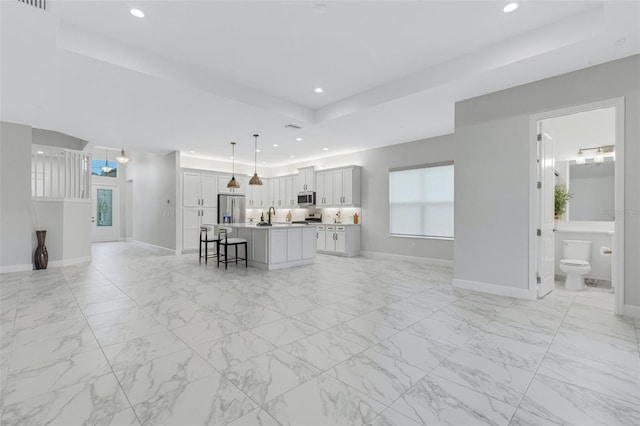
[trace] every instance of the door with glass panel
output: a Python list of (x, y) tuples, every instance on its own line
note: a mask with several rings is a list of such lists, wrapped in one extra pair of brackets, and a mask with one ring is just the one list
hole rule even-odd
[(93, 185), (92, 190), (92, 199), (93, 205), (92, 210), (93, 242), (119, 241), (119, 199), (118, 186), (102, 185)]

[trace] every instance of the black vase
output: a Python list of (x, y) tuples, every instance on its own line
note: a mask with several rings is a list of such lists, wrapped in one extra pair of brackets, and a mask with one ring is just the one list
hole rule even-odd
[(42, 269), (47, 269), (48, 263), (48, 254), (47, 249), (45, 245), (46, 231), (42, 230), (43, 231), (36, 231), (36, 233), (38, 244), (37, 248), (36, 248), (34, 257), (35, 269), (39, 270)]

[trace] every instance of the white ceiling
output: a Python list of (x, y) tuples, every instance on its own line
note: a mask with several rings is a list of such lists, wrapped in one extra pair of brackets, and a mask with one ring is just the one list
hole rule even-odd
[[(558, 117), (543, 121), (543, 131), (547, 131), (545, 126), (550, 126), (550, 133), (553, 139), (554, 155), (556, 161), (576, 160), (578, 151), (582, 148), (589, 148), (615, 144), (615, 126), (616, 112), (615, 108), (610, 107)], [(585, 151), (584, 155), (588, 158), (595, 156), (595, 151)]]
[[(236, 156), (239, 162), (253, 163), (253, 133), (259, 133), (259, 160), (274, 166), (446, 134), (454, 131), (454, 102), (638, 53), (640, 52), (640, 3), (636, 1), (522, 1), (518, 10), (510, 14), (502, 13), (503, 1), (324, 1), (324, 14), (317, 14), (317, 1), (49, 1), (47, 13), (11, 0), (0, 2), (2, 30), (1, 119), (68, 133), (96, 145), (150, 152), (197, 150), (197, 155), (229, 160), (231, 140), (238, 141)], [(146, 12), (141, 20), (128, 13), (133, 6)], [(289, 123), (301, 126), (302, 130), (284, 129)], [(315, 86), (324, 87), (324, 94), (313, 93)]]

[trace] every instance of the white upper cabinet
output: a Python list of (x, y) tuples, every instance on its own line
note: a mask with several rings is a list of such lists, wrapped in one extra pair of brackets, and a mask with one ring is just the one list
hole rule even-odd
[(321, 206), (330, 206), (334, 204), (333, 195), (333, 173), (329, 171), (324, 171), (316, 173), (316, 179), (315, 183), (316, 189), (316, 205)]
[(299, 169), (299, 174), (295, 176), (295, 194), (306, 191), (315, 191), (315, 173), (313, 167)]
[(201, 174), (199, 173), (183, 172), (183, 207), (197, 207), (201, 205), (202, 194), (201, 179)]
[(248, 185), (247, 194), (247, 200), (246, 204), (247, 208), (262, 208), (267, 205), (268, 191), (268, 184), (266, 179), (262, 179), (263, 181), (263, 185)]
[(217, 176), (211, 175), (201, 174), (202, 194), (202, 206), (207, 207), (217, 207), (217, 193), (218, 195), (217, 186)]
[(183, 207), (217, 207), (218, 183), (217, 185), (218, 177), (214, 175), (192, 172), (183, 172)]
[(360, 194), (361, 188), (361, 167), (357, 166), (350, 166), (345, 168), (321, 171), (315, 174), (316, 202), (317, 206), (358, 206), (362, 203)]
[(297, 191), (294, 195), (293, 183), (294, 184), (294, 176), (288, 176), (283, 178), (284, 182), (285, 191), (284, 193), (283, 206), (289, 207), (293, 207), (297, 205)]

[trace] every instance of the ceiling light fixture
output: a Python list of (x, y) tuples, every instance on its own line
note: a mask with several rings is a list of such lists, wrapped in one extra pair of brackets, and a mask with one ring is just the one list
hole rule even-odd
[(324, 90), (320, 87), (316, 87), (314, 90), (315, 93), (322, 93), (323, 91)]
[(105, 161), (105, 165), (100, 167), (101, 171), (105, 174), (109, 173), (114, 169), (108, 165), (108, 151), (109, 150), (105, 149), (106, 158)]
[(273, 147), (277, 147), (280, 145), (276, 144), (273, 144)]
[(197, 152), (193, 150), (190, 150), (189, 153), (194, 154)]
[(130, 158), (126, 156), (124, 151), (122, 148), (120, 155), (116, 157), (116, 160), (121, 164), (125, 164), (129, 162), (130, 160)]
[(330, 149), (326, 147), (322, 149), (325, 151), (328, 151)]
[(240, 186), (238, 182), (235, 177), (235, 148), (236, 142), (231, 142), (232, 148), (232, 177), (228, 183), (227, 184), (227, 188), (234, 189), (240, 188)]
[(146, 15), (140, 10), (135, 8), (130, 10), (131, 15), (138, 18), (142, 18)]
[(44, 154), (44, 151), (39, 150), (38, 152), (37, 150), (37, 154)]
[(257, 140), (259, 136), (258, 134), (254, 134), (255, 145), (254, 162), (254, 173), (253, 177), (249, 180), (249, 185), (263, 185), (262, 181), (259, 177), (257, 173), (257, 152), (259, 151), (257, 148)]
[(518, 7), (518, 3), (514, 2), (510, 3), (508, 3), (503, 9), (503, 10), (505, 13), (509, 13), (515, 11)]
[(295, 158), (295, 155), (290, 155), (290, 158)]
[(296, 141), (301, 141), (304, 139), (300, 138), (296, 138)]
[(582, 165), (586, 164), (586, 159), (582, 150), (581, 148), (578, 153), (578, 156), (575, 161), (576, 161), (576, 165)]

